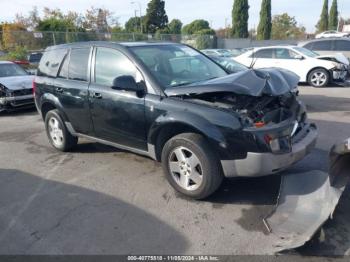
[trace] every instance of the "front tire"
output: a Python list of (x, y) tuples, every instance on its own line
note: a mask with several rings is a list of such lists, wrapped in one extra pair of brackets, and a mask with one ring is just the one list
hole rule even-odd
[(46, 131), (50, 144), (56, 149), (63, 152), (66, 152), (70, 150), (76, 146), (78, 141), (78, 138), (73, 136), (70, 134), (61, 117), (58, 110), (55, 109), (48, 112), (45, 117), (45, 125)]
[(316, 87), (323, 87), (327, 86), (330, 80), (330, 75), (328, 71), (324, 69), (320, 68), (318, 68), (311, 71), (308, 76), (308, 83), (313, 86)]
[(183, 194), (191, 198), (198, 199), (202, 199), (207, 197), (216, 191), (220, 185), (223, 179), (223, 177), (218, 159), (210, 146), (203, 136), (193, 133), (185, 133), (176, 136), (167, 141), (162, 150), (162, 166), (167, 179), (174, 189)]

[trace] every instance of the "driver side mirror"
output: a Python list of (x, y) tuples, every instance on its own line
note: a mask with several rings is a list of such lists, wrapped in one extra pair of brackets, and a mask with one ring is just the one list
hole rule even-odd
[(112, 89), (130, 91), (132, 91), (136, 92), (141, 90), (137, 83), (136, 82), (134, 77), (130, 75), (125, 75), (117, 77), (113, 80), (113, 82)]
[(294, 59), (301, 60), (305, 59), (304, 58), (303, 56), (298, 54), (298, 55), (295, 56)]

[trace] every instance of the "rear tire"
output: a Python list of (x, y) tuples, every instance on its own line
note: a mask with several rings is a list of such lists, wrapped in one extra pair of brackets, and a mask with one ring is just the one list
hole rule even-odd
[(219, 161), (209, 144), (202, 135), (191, 133), (183, 133), (172, 138), (164, 145), (161, 158), (162, 166), (167, 179), (174, 189), (187, 196), (194, 199), (202, 199), (207, 197), (216, 191), (221, 184), (223, 177)]
[(327, 86), (330, 81), (330, 75), (328, 71), (324, 69), (320, 68), (318, 68), (311, 71), (308, 76), (308, 83), (313, 86), (316, 87), (323, 87)]
[(56, 149), (60, 151), (65, 152), (69, 151), (77, 145), (78, 139), (77, 137), (71, 135), (64, 123), (64, 122), (57, 109), (48, 112), (45, 117), (45, 125), (46, 131), (50, 144)]

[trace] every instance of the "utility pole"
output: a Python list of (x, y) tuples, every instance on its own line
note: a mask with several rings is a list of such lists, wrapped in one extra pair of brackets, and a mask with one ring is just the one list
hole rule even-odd
[(140, 18), (140, 28), (141, 34), (143, 33), (142, 22), (142, 7), (140, 2), (138, 1), (133, 1), (129, 3), (134, 4), (138, 4), (139, 8)]

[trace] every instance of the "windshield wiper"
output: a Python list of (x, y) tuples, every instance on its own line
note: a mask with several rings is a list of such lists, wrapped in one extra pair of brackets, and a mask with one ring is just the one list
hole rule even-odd
[(170, 86), (172, 87), (176, 87), (189, 85), (194, 83), (196, 82), (184, 82), (186, 83), (182, 83), (175, 85)]

